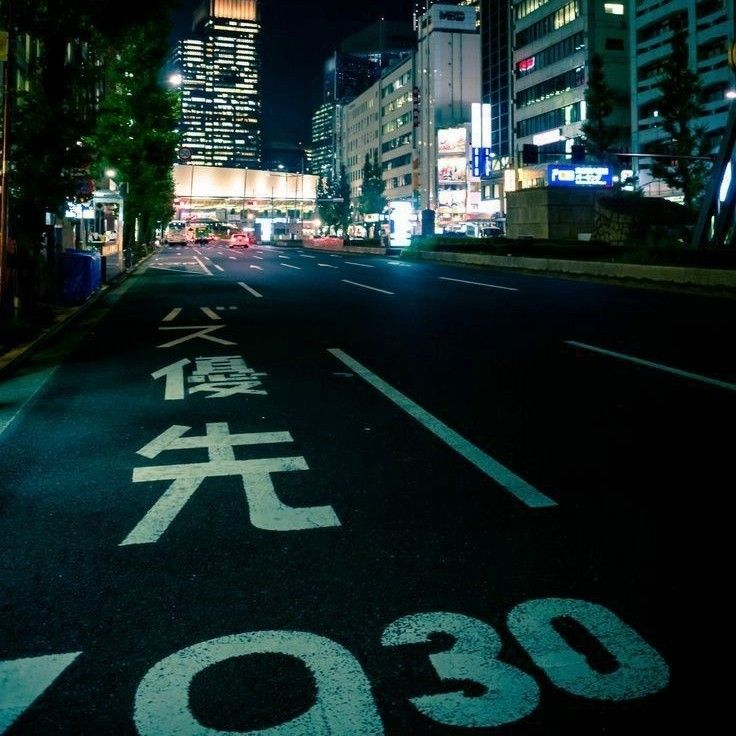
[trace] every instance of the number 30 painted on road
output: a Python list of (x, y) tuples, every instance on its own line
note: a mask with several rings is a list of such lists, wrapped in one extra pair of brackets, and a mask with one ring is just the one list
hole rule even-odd
[[(303, 734), (341, 736), (381, 735), (384, 731), (368, 678), (356, 658), (337, 642), (312, 633), (293, 631), (260, 631), (227, 636), (195, 644), (164, 658), (146, 673), (138, 687), (135, 700), (134, 720), (140, 736), (157, 736), (162, 733), (180, 736), (249, 736), (299, 736)], [(508, 628), (553, 685), (573, 695), (589, 699), (623, 701), (646, 697), (667, 687), (670, 672), (662, 656), (610, 610), (598, 604), (572, 599), (546, 598), (519, 603), (508, 615)], [(516, 722), (533, 712), (540, 700), (539, 686), (531, 676), (498, 659), (503, 644), (497, 632), (482, 621), (456, 613), (438, 612), (407, 615), (388, 625), (381, 640), (384, 646), (397, 647), (428, 642), (432, 634), (448, 634), (455, 641), (449, 650), (430, 655), (430, 662), (441, 680), (477, 683), (482, 689), (480, 696), (467, 696), (461, 690), (412, 698), (410, 702), (422, 715), (435, 722), (455, 727), (486, 728)], [(284, 724), (253, 731), (223, 731), (203, 726), (189, 708), (189, 686), (196, 675), (221, 661), (256, 654), (275, 654), (297, 658), (309, 669), (315, 684), (314, 704), (307, 712)], [(0, 662), (0, 733), (4, 732), (81, 653)], [(554, 629), (555, 620), (572, 619), (594, 637), (618, 665), (612, 672), (599, 672)]]

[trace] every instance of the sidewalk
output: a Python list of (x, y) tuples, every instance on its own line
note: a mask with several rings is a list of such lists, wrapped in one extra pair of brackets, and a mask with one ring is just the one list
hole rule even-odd
[(40, 322), (34, 324), (33, 322), (17, 327), (18, 335), (14, 335), (13, 325), (0, 325), (0, 380), (4, 379), (20, 366), (27, 359), (66, 327), (74, 322), (107, 293), (121, 284), (152, 256), (153, 252), (127, 271), (118, 271), (111, 276), (108, 270), (108, 280), (83, 303), (76, 305), (51, 305), (52, 314), (51, 319), (44, 324)]

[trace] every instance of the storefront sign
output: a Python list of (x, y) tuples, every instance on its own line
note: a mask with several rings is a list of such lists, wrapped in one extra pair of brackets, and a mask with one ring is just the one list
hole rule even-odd
[(492, 171), (493, 157), (490, 148), (485, 147), (481, 148), (471, 148), (470, 162), (471, 168), (471, 175), (477, 178), (490, 176)]
[(610, 167), (604, 166), (581, 166), (562, 164), (550, 164), (547, 168), (548, 175), (547, 177), (548, 185), (552, 187), (612, 187), (612, 173)]

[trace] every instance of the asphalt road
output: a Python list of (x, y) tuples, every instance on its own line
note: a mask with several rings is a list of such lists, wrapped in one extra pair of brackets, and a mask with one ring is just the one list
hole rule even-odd
[(215, 245), (164, 249), (0, 389), (0, 733), (23, 734), (468, 734), (602, 734), (663, 733), (697, 723), (705, 709), (701, 685), (710, 670), (710, 595), (705, 530), (729, 487), (736, 366), (730, 351), (736, 307), (733, 301), (502, 272), (279, 248), (230, 249)]

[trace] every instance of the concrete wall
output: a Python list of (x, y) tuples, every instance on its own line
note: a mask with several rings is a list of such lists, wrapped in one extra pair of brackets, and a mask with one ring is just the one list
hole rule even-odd
[(589, 233), (593, 231), (595, 212), (595, 201), (606, 191), (576, 188), (537, 188), (510, 192), (507, 196), (507, 233), (512, 238), (529, 236), (540, 239), (557, 239), (577, 241), (579, 233)]

